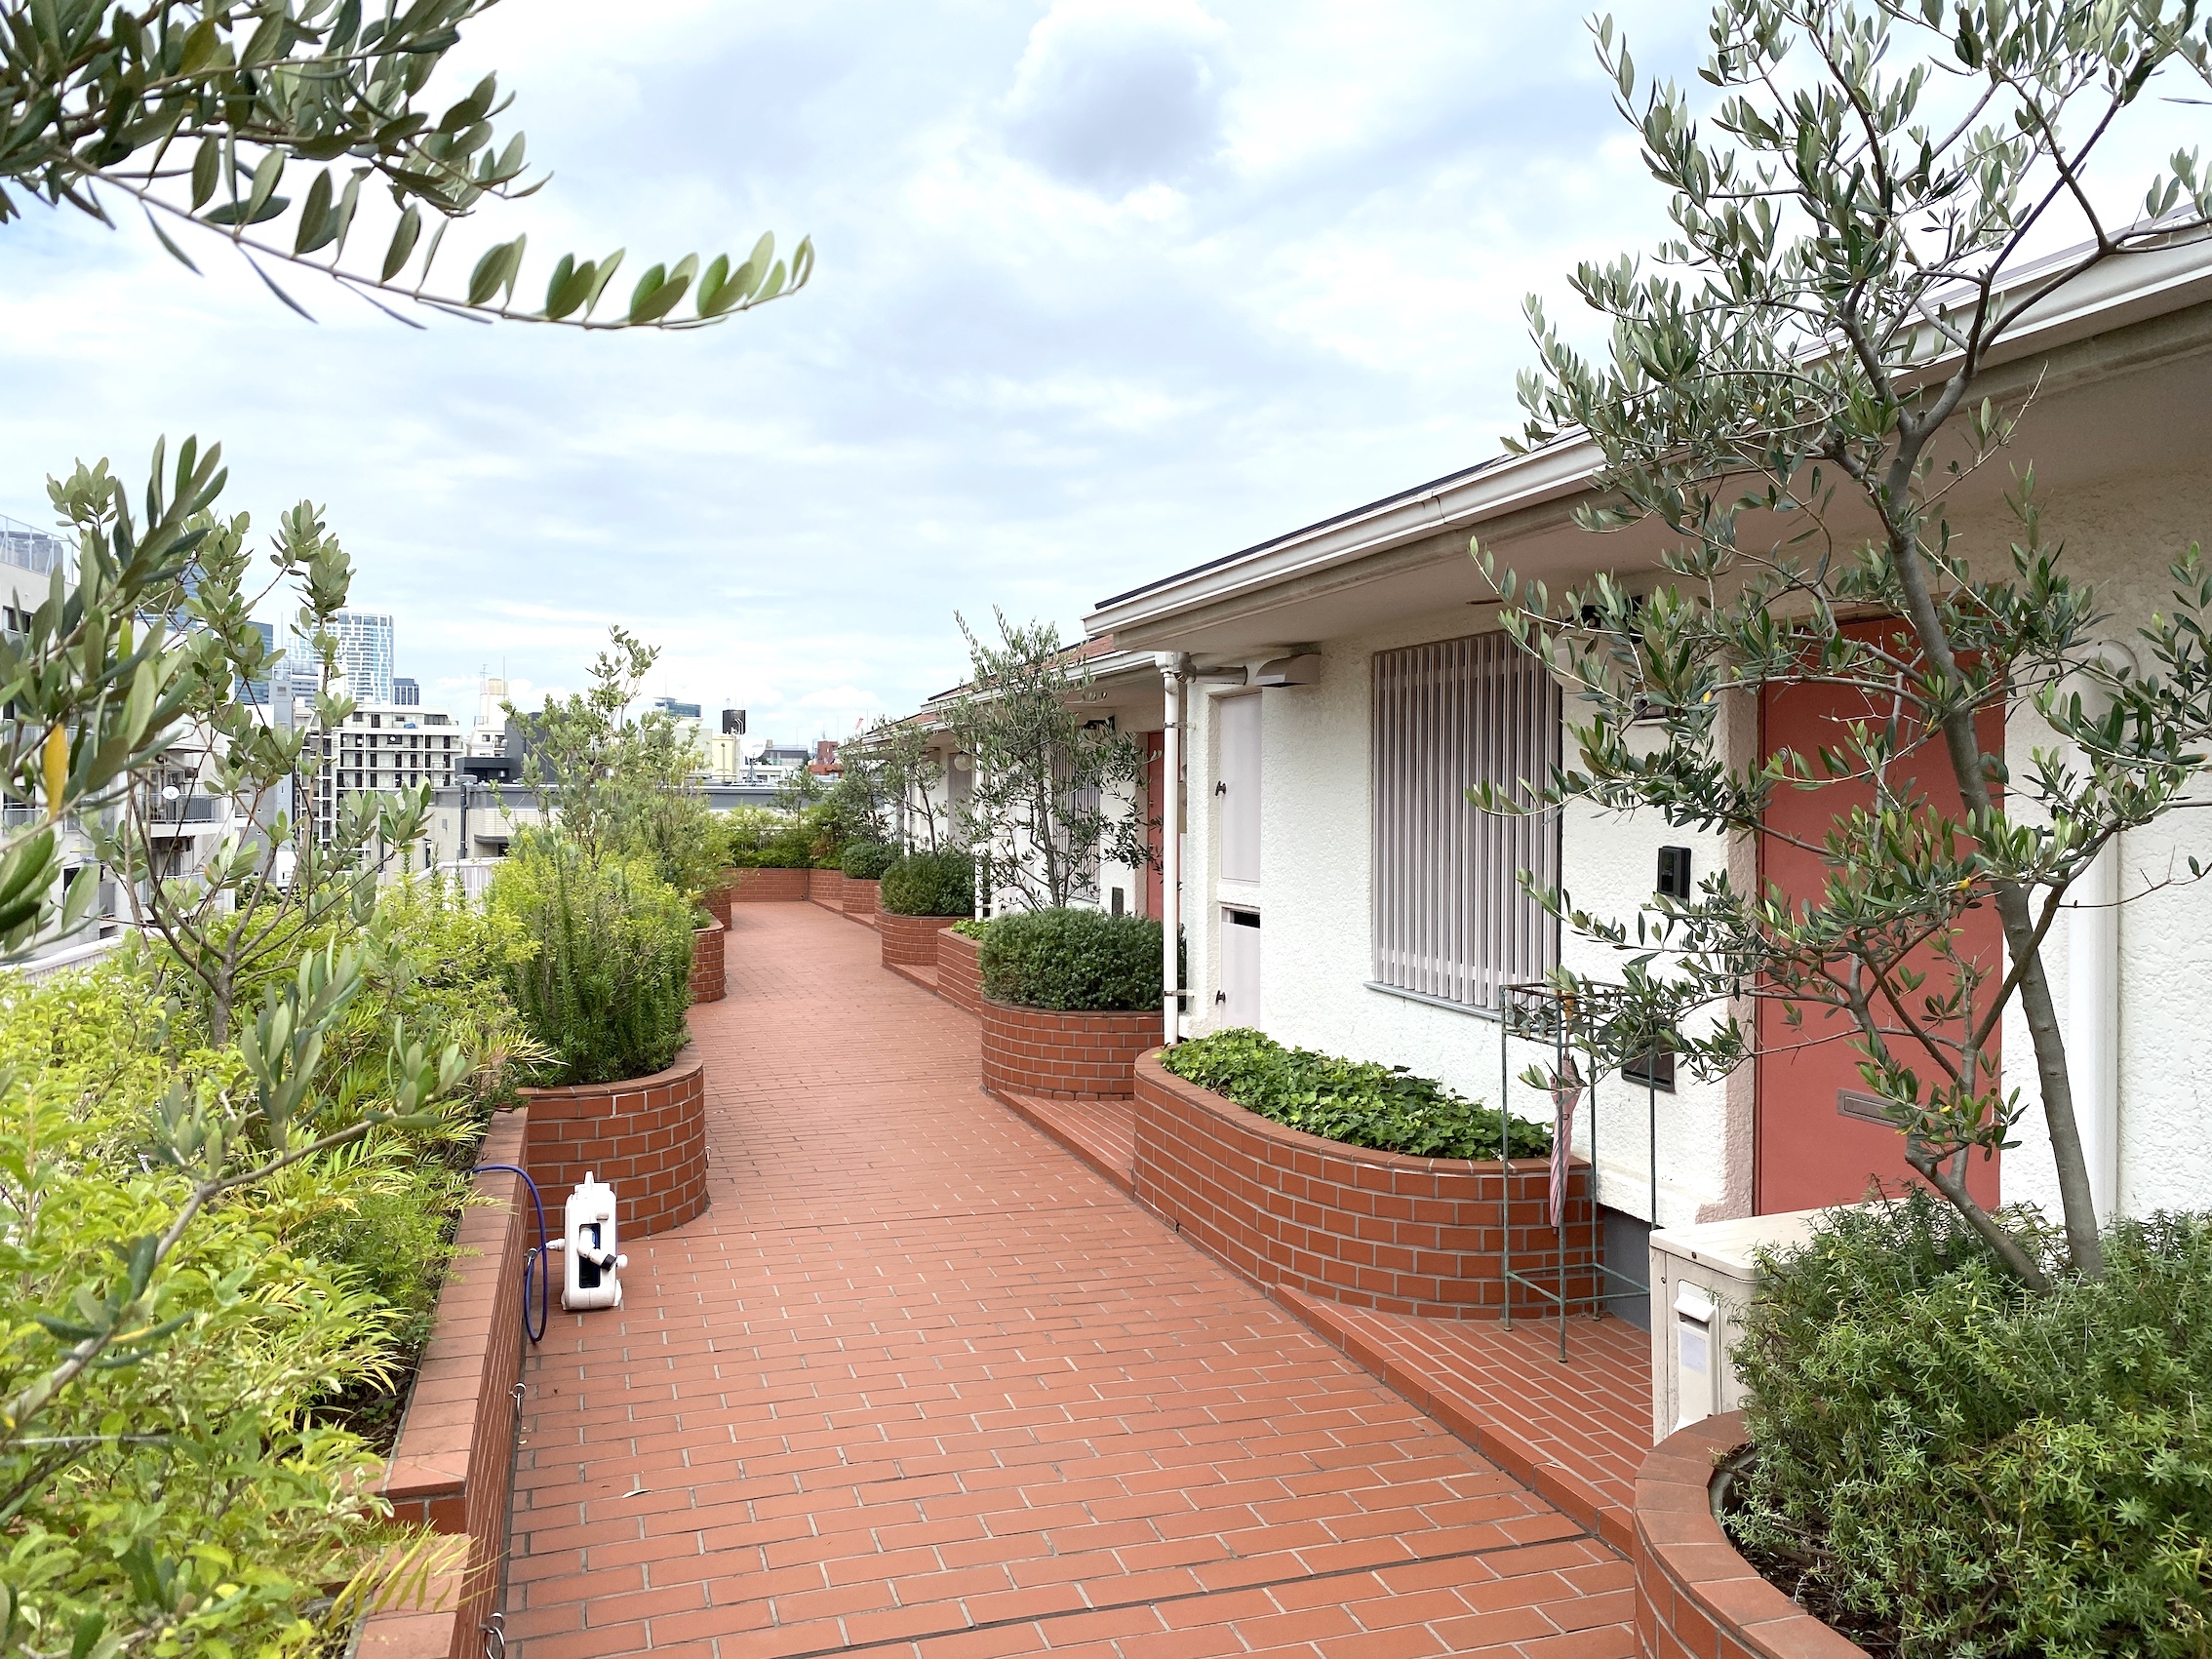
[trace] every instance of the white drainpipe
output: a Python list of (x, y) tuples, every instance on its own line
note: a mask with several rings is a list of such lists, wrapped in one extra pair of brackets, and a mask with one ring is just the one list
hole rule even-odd
[(1189, 658), (1181, 652), (1158, 652), (1155, 659), (1164, 679), (1165, 705), (1163, 740), (1161, 821), (1163, 917), (1163, 1045), (1171, 1047), (1178, 1042), (1181, 999), (1179, 936), (1180, 905), (1181, 796), (1183, 758), (1183, 678)]
[(2068, 943), (2069, 998), (2069, 1055), (2076, 1119), (2098, 1219), (2107, 1225), (2115, 1215), (2118, 1163), (2120, 978), (2119, 938), (2119, 848), (2116, 838), (2106, 845), (2073, 888)]

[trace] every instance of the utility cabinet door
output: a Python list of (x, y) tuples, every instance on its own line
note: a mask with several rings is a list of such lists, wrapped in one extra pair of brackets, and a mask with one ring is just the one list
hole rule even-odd
[(1261, 934), (1259, 913), (1247, 910), (1224, 909), (1221, 919), (1221, 984), (1216, 1008), (1226, 1026), (1258, 1027), (1260, 1020)]
[(1220, 876), (1222, 880), (1257, 884), (1260, 880), (1261, 696), (1249, 694), (1222, 699), (1218, 706), (1220, 722), (1220, 773), (1217, 783), (1220, 841)]

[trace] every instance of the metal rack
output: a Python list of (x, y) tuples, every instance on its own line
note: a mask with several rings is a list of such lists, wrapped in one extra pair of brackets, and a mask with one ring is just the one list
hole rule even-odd
[[(1512, 1328), (1514, 1292), (1518, 1285), (1550, 1305), (1557, 1315), (1560, 1363), (1567, 1362), (1566, 1317), (1570, 1309), (1589, 1308), (1595, 1316), (1612, 1302), (1649, 1298), (1649, 1282), (1603, 1263), (1600, 1195), (1598, 1071), (1594, 1046), (1577, 1050), (1591, 1055), (1590, 1073), (1583, 1086), (1590, 1131), (1588, 1262), (1569, 1266), (1567, 1207), (1563, 1198), (1554, 1224), (1557, 1243), (1549, 1260), (1522, 1270), (1514, 1267), (1511, 1217), (1515, 1165), (1511, 1150), (1511, 1097), (1514, 1039), (1550, 1046), (1555, 1079), (1564, 1074), (1575, 1036), (1603, 1029), (1617, 1038), (1624, 994), (1619, 988), (1584, 985), (1570, 991), (1548, 981), (1525, 981), (1501, 987), (1500, 1056), (1500, 1254), (1505, 1328)], [(1657, 1227), (1656, 1069), (1647, 1080), (1647, 1147), (1651, 1224)], [(1553, 1142), (1571, 1158), (1571, 1142), (1556, 1086), (1553, 1090)], [(1587, 1279), (1597, 1287), (1582, 1294), (1569, 1293), (1570, 1273)], [(1654, 1048), (1664, 1037), (1654, 1034)]]

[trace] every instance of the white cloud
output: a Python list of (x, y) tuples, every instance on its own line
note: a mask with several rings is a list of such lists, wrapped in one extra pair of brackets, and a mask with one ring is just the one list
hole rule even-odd
[(1210, 162), (1222, 146), (1222, 105), (1229, 75), (1227, 27), (1192, 0), (1058, 0), (1032, 30), (1006, 102), (1008, 140), (1015, 153), (1057, 179), (1116, 201), (1143, 188), (1181, 184)]
[[(0, 229), (0, 513), (44, 522), (43, 474), (102, 454), (135, 476), (159, 433), (222, 438), (233, 477), (225, 504), (263, 525), (300, 496), (320, 502), (358, 565), (357, 602), (397, 613), (400, 666), (469, 716), (482, 668), (529, 689), (576, 688), (614, 622), (664, 648), (652, 692), (751, 709), (754, 735), (844, 735), (860, 717), (903, 710), (963, 677), (954, 611), (1075, 621), (1095, 599), (1490, 454), (1516, 420), (1512, 376), (1529, 358), (1518, 306), (1533, 288), (1579, 329), (1562, 278), (1576, 260), (1650, 244), (1662, 213), (1590, 59), (1583, 0), (1472, 7), (1463, 0), (979, 0), (935, 7), (678, 0), (630, 9), (612, 35), (594, 0), (533, 0), (472, 22), (456, 81), (497, 65), (551, 187), (455, 230), (455, 253), (527, 227), (535, 251), (630, 249), (631, 270), (691, 248), (746, 250), (760, 229), (815, 233), (821, 261), (811, 290), (717, 330), (677, 337), (591, 336), (434, 320), (418, 334), (311, 281), (294, 287), (321, 322), (301, 324), (217, 245), (193, 247), (209, 275), (187, 276), (144, 233), (39, 212)], [(1662, 0), (1631, 0), (1620, 11), (1645, 71), (1688, 73), (1701, 44), (1703, 13)], [(2115, 178), (2136, 177), (2159, 148), (2143, 142)], [(2162, 111), (2162, 146), (2192, 113)]]

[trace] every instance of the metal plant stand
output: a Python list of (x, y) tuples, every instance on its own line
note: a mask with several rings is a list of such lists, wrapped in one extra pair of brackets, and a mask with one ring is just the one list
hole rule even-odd
[[(1569, 1267), (1566, 1188), (1554, 1226), (1556, 1243), (1549, 1261), (1540, 1260), (1524, 1270), (1514, 1267), (1512, 1216), (1514, 1163), (1511, 1147), (1512, 1045), (1515, 1039), (1551, 1047), (1555, 1079), (1564, 1073), (1578, 1017), (1603, 1026), (1614, 998), (1606, 987), (1586, 988), (1571, 995), (1547, 981), (1507, 984), (1501, 994), (1500, 1063), (1500, 1260), (1504, 1298), (1504, 1327), (1512, 1329), (1514, 1293), (1518, 1285), (1551, 1306), (1557, 1317), (1560, 1363), (1566, 1363), (1568, 1310), (1588, 1308), (1596, 1318), (1613, 1301), (1649, 1300), (1649, 1281), (1616, 1269), (1603, 1262), (1600, 1194), (1598, 1066), (1593, 1053), (1583, 1097), (1590, 1129), (1588, 1265)], [(1657, 1228), (1656, 1105), (1657, 1080), (1655, 1068), (1647, 1081), (1647, 1148), (1651, 1225)], [(1566, 1187), (1571, 1188), (1571, 1138), (1556, 1086), (1552, 1091), (1554, 1147), (1564, 1147), (1570, 1165)], [(1569, 1272), (1587, 1277), (1594, 1288), (1577, 1294), (1570, 1289)], [(1579, 1010), (1564, 1006), (1572, 1001), (1583, 1005)]]

